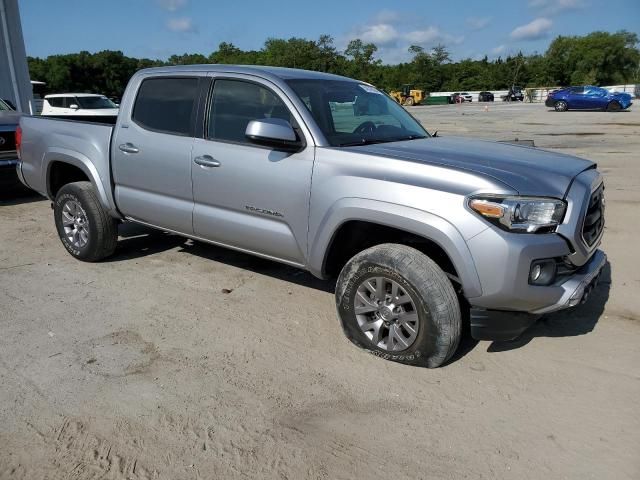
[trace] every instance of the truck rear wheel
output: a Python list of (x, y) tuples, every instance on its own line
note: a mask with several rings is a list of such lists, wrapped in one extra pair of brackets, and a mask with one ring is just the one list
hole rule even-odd
[(347, 263), (339, 275), (335, 293), (337, 309), (345, 334), (354, 344), (377, 356), (398, 362), (432, 368), (440, 366), (450, 358), (458, 347), (461, 331), (461, 314), (458, 299), (451, 283), (446, 275), (435, 262), (417, 250), (407, 246), (396, 244), (382, 244), (360, 252)]
[(59, 236), (64, 246), (71, 255), (80, 260), (90, 262), (96, 262), (109, 256), (115, 251), (117, 240), (117, 223), (103, 208), (91, 183), (86, 181), (65, 184), (57, 193), (54, 203), (54, 219)]

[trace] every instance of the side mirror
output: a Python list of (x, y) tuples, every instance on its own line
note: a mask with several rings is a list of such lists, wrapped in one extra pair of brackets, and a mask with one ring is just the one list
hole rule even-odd
[(80, 107), (76, 104), (71, 104), (69, 108), (73, 110), (78, 110), (79, 108)]
[(252, 142), (261, 145), (288, 150), (300, 148), (302, 145), (290, 123), (284, 119), (274, 118), (267, 118), (263, 119), (250, 121), (247, 126), (245, 132), (245, 136)]

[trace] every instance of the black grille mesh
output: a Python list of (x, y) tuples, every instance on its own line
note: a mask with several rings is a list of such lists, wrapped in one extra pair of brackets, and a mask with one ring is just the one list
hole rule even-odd
[(594, 191), (590, 199), (588, 208), (585, 217), (583, 227), (583, 238), (587, 246), (591, 247), (598, 239), (604, 228), (604, 188), (602, 184), (596, 191)]
[(14, 132), (0, 132), (0, 151), (11, 151), (15, 150), (15, 136)]

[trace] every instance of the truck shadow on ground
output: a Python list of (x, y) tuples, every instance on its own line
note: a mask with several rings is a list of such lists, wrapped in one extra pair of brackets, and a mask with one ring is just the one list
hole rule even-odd
[(611, 264), (607, 261), (603, 269), (598, 285), (590, 294), (588, 299), (585, 303), (572, 308), (549, 314), (544, 316), (515, 340), (504, 342), (492, 342), (487, 349), (488, 352), (499, 352), (513, 350), (524, 346), (537, 337), (565, 337), (585, 335), (592, 332), (603, 313), (610, 294), (612, 275)]
[(25, 204), (42, 201), (48, 201), (46, 198), (25, 187), (17, 187), (13, 188), (10, 188), (5, 191), (0, 191), (0, 206), (10, 206), (14, 205)]
[(321, 280), (302, 270), (245, 253), (199, 241), (190, 240), (180, 236), (132, 223), (125, 223), (119, 226), (119, 237), (118, 246), (114, 256), (103, 261), (108, 262), (114, 262), (123, 261), (163, 252), (179, 247), (179, 252), (193, 255), (216, 262), (307, 287), (331, 293), (335, 291), (335, 280)]

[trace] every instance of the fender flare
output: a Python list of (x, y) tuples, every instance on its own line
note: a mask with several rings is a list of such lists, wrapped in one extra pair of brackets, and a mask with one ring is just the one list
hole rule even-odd
[(397, 204), (362, 198), (348, 197), (336, 201), (320, 221), (313, 239), (310, 238), (308, 269), (316, 276), (325, 278), (324, 264), (330, 246), (335, 234), (343, 224), (349, 221), (365, 221), (399, 229), (425, 238), (437, 244), (447, 253), (457, 272), (466, 297), (474, 297), (482, 294), (480, 280), (470, 251), (461, 233), (449, 222), (443, 218), (425, 211)]
[(51, 188), (51, 167), (53, 163), (58, 162), (69, 164), (80, 169), (87, 177), (94, 187), (102, 204), (110, 214), (119, 217), (111, 192), (106, 190), (103, 182), (98, 171), (92, 161), (82, 153), (72, 150), (56, 147), (51, 147), (45, 152), (42, 164), (43, 166), (42, 171), (44, 176), (41, 183), (46, 186), (46, 193), (48, 198), (53, 200), (53, 196)]

